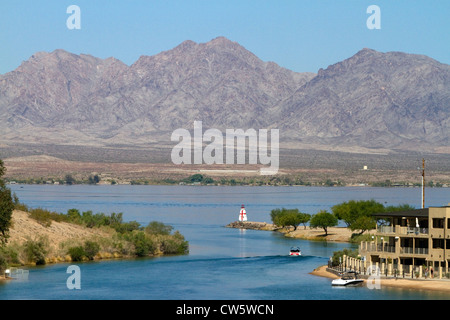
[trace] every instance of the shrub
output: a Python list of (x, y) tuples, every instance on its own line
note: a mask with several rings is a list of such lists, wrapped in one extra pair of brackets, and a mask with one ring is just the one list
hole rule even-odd
[(81, 222), (81, 215), (78, 209), (69, 209), (67, 212), (67, 218), (69, 222), (80, 224)]
[(85, 255), (86, 255), (83, 246), (75, 246), (77, 247), (72, 247), (68, 249), (68, 253), (73, 261), (75, 262), (78, 261), (82, 261)]
[(33, 240), (29, 239), (25, 242), (24, 247), (24, 251), (27, 262), (31, 263), (35, 263), (37, 265), (42, 265), (46, 263), (45, 260), (45, 255), (47, 254), (48, 250), (47, 251), (48, 243), (48, 239), (42, 237), (37, 240)]
[(0, 252), (0, 274), (4, 274), (2, 273), (6, 270), (7, 266), (7, 259), (3, 252)]
[(116, 230), (116, 232), (121, 233), (131, 232), (135, 230), (140, 230), (141, 228), (140, 224), (138, 222), (134, 221), (132, 221), (128, 222), (116, 223), (110, 226)]
[(97, 242), (91, 241), (86, 241), (84, 245), (84, 254), (89, 260), (93, 260), (95, 256), (100, 250), (100, 246)]
[(29, 207), (26, 205), (20, 202), (20, 201), (16, 194), (14, 192), (13, 197), (14, 209), (17, 210), (26, 211), (24, 212), (29, 212)]
[[(19, 253), (20, 249), (18, 244), (14, 243), (4, 247), (0, 247), (0, 261), (4, 258), (4, 263), (6, 263), (6, 267), (8, 265), (17, 265), (21, 264), (19, 257)], [(0, 263), (0, 275), (2, 272), (1, 262)]]
[(172, 235), (167, 237), (167, 236), (162, 239), (160, 248), (163, 253), (166, 254), (184, 254), (188, 253), (189, 250), (188, 241), (185, 241), (185, 238), (177, 231)]
[(49, 227), (51, 224), (52, 219), (50, 212), (50, 211), (40, 208), (35, 208), (37, 209), (32, 209), (30, 212), (30, 216), (31, 218), (36, 220), (37, 222), (45, 227)]
[(145, 232), (149, 234), (160, 235), (169, 235), (173, 229), (173, 227), (169, 225), (166, 225), (163, 223), (155, 221), (151, 222), (150, 222), (145, 229)]
[(139, 257), (149, 256), (147, 255), (152, 254), (156, 251), (156, 246), (154, 242), (150, 236), (141, 231), (136, 231), (131, 234), (130, 242), (131, 241), (134, 246), (134, 254)]

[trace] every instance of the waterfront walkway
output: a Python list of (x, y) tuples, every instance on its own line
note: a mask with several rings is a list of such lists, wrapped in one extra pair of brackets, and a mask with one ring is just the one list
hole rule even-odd
[[(380, 274), (379, 281), (379, 288), (388, 287), (393, 287), (405, 289), (419, 290), (438, 291), (448, 293), (450, 298), (450, 280), (444, 279), (424, 279), (392, 277), (393, 276), (387, 277)], [(335, 268), (330, 268), (326, 265), (318, 268), (314, 270), (311, 274), (317, 276), (326, 277), (331, 279), (335, 279), (340, 277), (340, 271)], [(373, 285), (374, 279), (369, 279), (369, 275), (360, 275), (357, 277), (364, 279), (364, 285), (368, 286), (367, 283), (371, 280)]]

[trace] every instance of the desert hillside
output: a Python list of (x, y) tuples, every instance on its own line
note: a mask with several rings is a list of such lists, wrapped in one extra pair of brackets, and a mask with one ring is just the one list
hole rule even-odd
[(49, 227), (45, 227), (30, 217), (29, 213), (22, 211), (14, 210), (12, 218), (12, 227), (10, 230), (10, 237), (9, 242), (17, 242), (21, 243), (30, 238), (34, 239), (40, 236), (48, 237), (50, 244), (55, 247), (58, 247), (60, 243), (72, 240), (74, 241), (81, 240), (92, 237), (103, 236), (110, 236), (107, 232), (97, 228), (87, 228), (79, 225), (63, 222), (59, 222), (53, 221)]
[[(24, 244), (28, 240), (38, 241), (40, 239), (47, 239), (49, 251), (46, 256), (46, 262), (49, 263), (71, 261), (67, 254), (67, 247), (76, 246), (81, 244), (87, 240), (95, 240), (111, 238), (113, 231), (109, 232), (104, 229), (94, 228), (89, 228), (79, 225), (63, 222), (52, 221), (50, 226), (46, 227), (30, 217), (29, 213), (22, 211), (14, 210), (12, 217), (12, 226), (10, 229), (10, 237), (8, 241), (9, 245), (14, 246)], [(102, 252), (98, 258), (112, 258), (115, 254), (109, 254)]]
[(30, 211), (43, 222), (41, 223), (31, 217), (29, 213), (23, 211), (15, 210), (13, 213), (8, 244), (9, 249), (5, 253), (4, 259), (10, 264), (38, 264), (118, 258), (146, 257), (167, 254), (185, 254), (189, 252), (189, 244), (177, 230), (171, 233), (172, 227), (157, 222), (151, 223), (144, 228), (135, 222), (118, 222), (116, 216), (113, 224), (110, 219), (105, 223), (106, 216), (99, 216), (103, 221), (94, 223), (92, 228), (66, 222), (44, 219), (34, 210)]

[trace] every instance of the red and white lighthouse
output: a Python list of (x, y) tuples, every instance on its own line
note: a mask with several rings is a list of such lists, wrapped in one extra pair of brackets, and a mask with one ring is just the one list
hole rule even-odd
[(241, 208), (239, 216), (239, 221), (247, 221), (247, 216), (246, 211), (244, 205), (242, 205)]

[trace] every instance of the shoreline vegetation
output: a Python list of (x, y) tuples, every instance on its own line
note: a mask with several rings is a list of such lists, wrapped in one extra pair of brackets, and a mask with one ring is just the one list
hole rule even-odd
[[(100, 174), (92, 174), (88, 176), (83, 176), (67, 174), (63, 177), (56, 177), (52, 176), (48, 177), (30, 178), (9, 177), (4, 180), (9, 184), (38, 184), (61, 185), (73, 185), (77, 184), (92, 185), (179, 185), (202, 186), (309, 186), (344, 187), (422, 187), (420, 182), (397, 181), (385, 180), (386, 181), (347, 182), (337, 179), (331, 179), (331, 178), (308, 181), (301, 176), (283, 175), (278, 175), (270, 177), (257, 176), (237, 177), (214, 177), (198, 173), (187, 177), (182, 178), (173, 176), (159, 179), (146, 179), (142, 178), (130, 179), (125, 179), (118, 177), (105, 176)], [(428, 181), (426, 187), (450, 187), (448, 183), (436, 181)]]
[(122, 213), (113, 213), (109, 215), (101, 213), (94, 214), (90, 211), (80, 213), (77, 209), (70, 209), (67, 214), (52, 212), (41, 208), (31, 209), (22, 204), (16, 203), (12, 218), (8, 241), (5, 246), (0, 248), (0, 279), (2, 279), (3, 271), (7, 267), (31, 266), (58, 263), (112, 259), (130, 259), (144, 257), (153, 257), (162, 255), (185, 254), (189, 253), (189, 243), (178, 231), (174, 231), (172, 226), (154, 221), (144, 227), (135, 221), (127, 222), (122, 222)]

